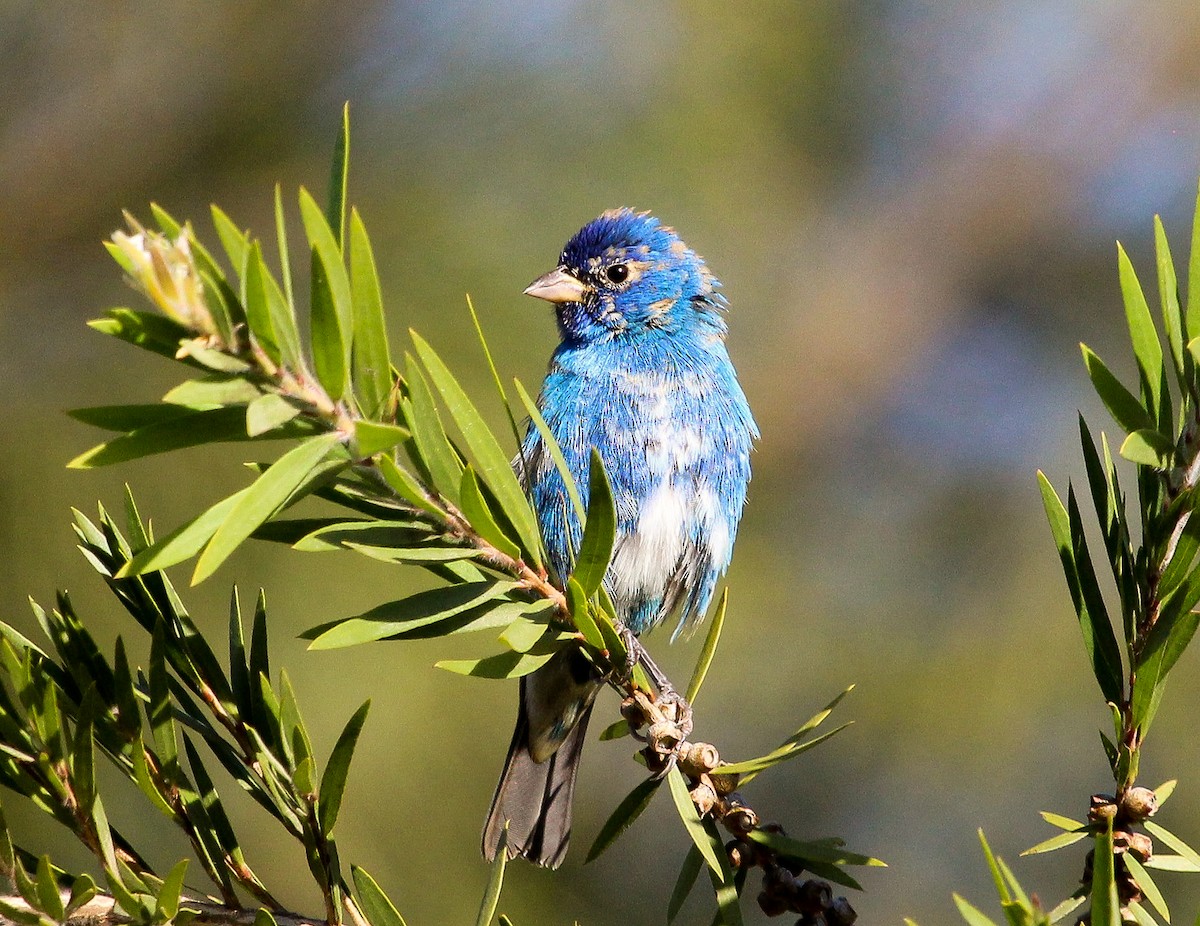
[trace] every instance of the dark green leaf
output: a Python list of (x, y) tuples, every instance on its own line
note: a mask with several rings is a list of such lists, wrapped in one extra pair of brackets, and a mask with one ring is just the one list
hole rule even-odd
[(514, 583), (486, 581), (432, 589), (378, 606), (356, 617), (313, 629), (303, 634), (302, 638), (314, 640), (309, 649), (326, 649), (354, 645), (381, 639), (443, 620), (503, 596), (514, 587)]
[(520, 559), (521, 553), (519, 546), (506, 536), (493, 515), (483, 495), (472, 465), (464, 468), (460, 485), (460, 508), (473, 529), (484, 539), (504, 555), (512, 559)]
[(370, 700), (364, 702), (347, 723), (335, 745), (322, 777), (318, 805), (318, 811), (322, 831), (327, 837), (333, 831), (338, 815), (354, 750), (370, 707)]
[(248, 666), (253, 710), (252, 717), (256, 725), (263, 722), (265, 716), (262, 702), (260, 678), (270, 681), (270, 665), (266, 617), (265, 592), (260, 589), (256, 604), (252, 627)]
[[(268, 286), (269, 272), (262, 257), (261, 244), (255, 240), (250, 251), (243, 286), (248, 327), (256, 342), (273, 362), (278, 363), (282, 360), (278, 337), (275, 331), (274, 318)], [(290, 361), (295, 362), (293, 356)]]
[(713, 660), (719, 640), (726, 613), (728, 601), (728, 587), (723, 592), (715, 613), (711, 621), (708, 632), (686, 691), (685, 698), (689, 705), (693, 705)]
[(349, 101), (343, 107), (341, 123), (335, 144), (331, 173), (327, 218), (329, 227), (334, 230), (336, 243), (340, 248), (344, 240), (345, 212), (347, 194), (350, 148)]
[[(67, 467), (79, 469), (94, 468), (205, 444), (244, 441), (253, 436), (247, 434), (245, 410), (240, 407), (228, 407), (195, 411), (178, 406), (171, 406), (172, 416), (156, 423), (144, 426), (93, 448), (69, 462)], [(312, 426), (298, 423), (295, 428), (286, 432), (282, 430), (272, 434), (272, 438), (293, 437), (311, 433)]]
[(798, 860), (824, 862), (829, 864), (877, 867), (887, 867), (885, 863), (879, 859), (841, 849), (835, 840), (809, 841), (796, 840), (779, 833), (771, 832), (761, 829), (755, 829), (748, 834), (749, 839), (769, 848), (782, 857)]
[[(1139, 658), (1132, 696), (1132, 713), (1134, 723), (1144, 737), (1157, 710), (1169, 672), (1193, 637), (1200, 622), (1200, 615), (1189, 608), (1174, 615), (1162, 614), (1151, 631)], [(1193, 592), (1193, 597), (1200, 597), (1200, 576), (1196, 576), (1180, 593)], [(1191, 607), (1195, 607), (1196, 601), (1191, 599)]]
[(247, 665), (244, 635), (238, 590), (235, 585), (231, 594), (228, 635), (229, 657), (229, 677), (233, 699), (239, 716), (248, 722), (253, 716), (251, 696), (252, 684)]
[(359, 904), (371, 926), (406, 926), (405, 921), (391, 901), (368, 872), (352, 864), (351, 870)]
[(1140, 402), (1111, 372), (1101, 359), (1085, 345), (1081, 345), (1084, 361), (1093, 385), (1104, 404), (1118, 424), (1127, 432), (1155, 429), (1155, 422)]
[(350, 272), (354, 315), (353, 338), (353, 376), (356, 394), (363, 413), (369, 418), (379, 418), (384, 414), (393, 383), (385, 317), (375, 261), (368, 236), (358, 212), (353, 209), (350, 221)]
[(1200, 333), (1200, 193), (1198, 193), (1194, 212), (1190, 255), (1189, 258), (1186, 321), (1187, 332), (1191, 338)]
[[(185, 402), (176, 405), (160, 403), (135, 405), (120, 405), (87, 407), (69, 410), (67, 414), (73, 419), (89, 425), (107, 430), (121, 432), (135, 431), (152, 425), (156, 425), (185, 416), (197, 410), (180, 406), (190, 404)], [(188, 381), (193, 383), (202, 381)]]
[(823, 734), (803, 742), (789, 741), (777, 749), (763, 756), (753, 759), (720, 766), (721, 774), (732, 774), (747, 775), (756, 774), (770, 767), (791, 759), (829, 739), (848, 726), (851, 722), (847, 722)]
[(172, 708), (168, 671), (166, 664), (166, 651), (167, 645), (165, 624), (160, 621), (155, 625), (149, 662), (149, 703), (147, 713), (159, 762), (161, 779), (170, 784), (176, 782), (178, 777), (178, 736)]
[(602, 582), (612, 555), (616, 531), (616, 512), (611, 485), (599, 453), (593, 448), (591, 452), (587, 518), (573, 576), (580, 584), (588, 597), (596, 593)]
[(426, 523), (414, 520), (369, 520), (341, 521), (324, 522), (314, 530), (304, 534), (294, 542), (295, 549), (304, 552), (327, 552), (343, 549), (350, 543), (368, 547), (387, 548), (391, 547), (398, 548), (411, 547), (440, 537), (429, 530)]
[(667, 914), (668, 924), (672, 924), (694, 886), (699, 873), (704, 869), (704, 859), (697, 846), (693, 844), (687, 852), (668, 903)]
[(588, 852), (585, 863), (590, 862), (597, 858), (605, 851), (626, 831), (648, 806), (662, 783), (662, 779), (651, 777), (638, 784), (619, 804), (602, 827)]
[(321, 461), (338, 447), (341, 437), (336, 432), (309, 439), (286, 453), (255, 481), (237, 502), (206, 546), (197, 563), (192, 582), (196, 584), (206, 578), (260, 525), (272, 517), (304, 483)]
[(441, 359), (417, 333), (411, 332), (415, 347), (477, 464), (480, 478), (493, 492), (505, 516), (514, 527), (530, 564), (541, 565), (540, 535), (536, 518), (506, 455), (474, 405)]

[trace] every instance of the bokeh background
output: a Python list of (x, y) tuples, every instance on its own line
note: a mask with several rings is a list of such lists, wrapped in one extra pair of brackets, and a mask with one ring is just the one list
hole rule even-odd
[[(8, 0), (0, 6), (0, 381), (6, 414), (0, 457), (0, 614), (28, 627), (27, 594), (45, 602), (66, 585), (105, 641), (133, 630), (72, 548), (68, 507), (118, 506), (125, 480), (164, 530), (245, 480), (240, 451), (182, 453), (99, 473), (66, 472), (64, 462), (102, 437), (62, 415), (69, 406), (153, 400), (176, 381), (176, 370), (87, 330), (84, 320), (135, 298), (100, 247), (126, 207), (145, 217), (152, 199), (207, 231), (210, 201), (259, 234), (269, 231), (272, 184), (323, 191), (341, 102), (351, 100), (354, 126), (351, 195), (373, 232), (395, 343), (411, 325), (424, 333), (478, 391), (487, 388), (463, 302), (472, 293), (504, 371), (536, 384), (555, 341), (551, 314), (519, 291), (553, 263), (566, 236), (599, 211), (622, 203), (654, 210), (711, 262), (732, 301), (730, 349), (764, 434), (734, 566), (730, 623), (700, 708), (700, 733), (736, 757), (767, 749), (850, 682), (859, 686), (838, 713), (856, 724), (830, 743), (753, 785), (749, 796), (801, 837), (837, 834), (892, 864), (864, 874), (861, 923), (956, 923), (950, 891), (988, 902), (990, 887), (974, 831), (981, 825), (1028, 885), (1053, 904), (1075, 886), (1083, 850), (1018, 861), (1016, 853), (1051, 834), (1037, 809), (1083, 814), (1088, 794), (1109, 784), (1096, 730), (1108, 722), (1086, 664), (1035, 486), (1037, 466), (1061, 485), (1079, 473), (1075, 411), (1112, 430), (1086, 383), (1076, 342), (1085, 340), (1127, 374), (1113, 240), (1122, 239), (1152, 287), (1151, 215), (1161, 212), (1182, 258), (1200, 163), (1200, 8), (1195, 3), (767, 0), (646, 4), (620, 1), (49, 4)], [(187, 599), (200, 624), (222, 634), (229, 584), (268, 589), (276, 665), (287, 665), (323, 751), (360, 701), (374, 699), (340, 825), (341, 854), (372, 871), (413, 924), (468, 921), (487, 878), (476, 840), (511, 730), (513, 688), (433, 670), (447, 643), (376, 646), (310, 655), (294, 637), (306, 626), (362, 610), (423, 580), (354, 558), (251, 547)], [(582, 853), (613, 806), (638, 777), (626, 744), (590, 744), (577, 803), (576, 851), (560, 873), (513, 867), (503, 905), (517, 923), (659, 923), (687, 840), (662, 800), (600, 861), (583, 868)], [(1194, 732), (1200, 665), (1190, 652), (1177, 673), (1145, 758), (1144, 783), (1183, 779), (1162, 821), (1186, 836), (1200, 837), (1200, 745)], [(252, 861), (295, 907), (314, 908), (298, 849), (254, 823), (257, 810), (232, 796)], [(183, 850), (130, 788), (109, 814), (165, 862)], [(10, 812), (31, 847), (83, 862), (58, 831), (14, 805)], [(665, 636), (651, 643), (677, 677), (687, 677), (698, 641), (667, 649)], [(1161, 876), (1182, 917), (1200, 908), (1200, 885)], [(708, 923), (708, 901), (695, 899), (684, 921)]]

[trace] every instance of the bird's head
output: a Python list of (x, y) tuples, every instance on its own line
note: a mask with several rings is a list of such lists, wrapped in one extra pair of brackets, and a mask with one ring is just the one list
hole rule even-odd
[(579, 343), (621, 338), (636, 339), (676, 335), (684, 333), (722, 337), (726, 329), (721, 313), (726, 304), (717, 291), (720, 285), (700, 256), (686, 246), (673, 229), (649, 215), (624, 208), (605, 212), (574, 235), (563, 249), (558, 267), (534, 281), (524, 293), (554, 303), (563, 341)]

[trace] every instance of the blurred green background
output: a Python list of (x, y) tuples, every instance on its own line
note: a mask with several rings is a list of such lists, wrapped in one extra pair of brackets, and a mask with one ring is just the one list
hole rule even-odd
[[(991, 891), (974, 832), (977, 826), (1051, 904), (1070, 892), (1082, 868), (1082, 849), (1017, 862), (1017, 852), (1051, 834), (1036, 810), (1084, 814), (1088, 794), (1111, 785), (1096, 732), (1107, 716), (1086, 665), (1033, 478), (1039, 466), (1060, 486), (1079, 473), (1075, 409), (1111, 432), (1078, 362), (1081, 339), (1129, 374), (1112, 243), (1121, 238), (1152, 288), (1151, 215), (1162, 212), (1179, 261), (1185, 252), (1200, 154), (1200, 8), (1195, 3), (767, 0), (741, 3), (520, 0), (508, 2), (47, 4), (6, 0), (0, 11), (0, 375), (8, 418), (0, 463), (0, 610), (27, 627), (27, 593), (46, 603), (65, 584), (105, 641), (133, 630), (71, 547), (68, 507), (118, 506), (127, 480), (161, 531), (245, 481), (241, 452), (177, 454), (107, 472), (65, 472), (64, 462), (102, 437), (61, 414), (72, 406), (154, 400), (179, 373), (83, 326), (105, 308), (137, 300), (100, 247), (127, 207), (146, 218), (151, 199), (209, 232), (210, 201), (259, 234), (269, 232), (272, 184), (324, 191), (341, 101), (351, 100), (354, 124), (351, 193), (373, 233), (395, 343), (417, 327), (483, 396), (486, 384), (463, 300), (471, 292), (504, 371), (536, 385), (555, 342), (551, 313), (519, 291), (553, 263), (566, 236), (605, 207), (651, 208), (711, 262), (732, 302), (730, 349), (764, 433), (733, 571), (731, 620), (700, 708), (698, 733), (735, 758), (770, 747), (851, 681), (860, 687), (837, 712), (856, 726), (750, 788), (752, 802), (804, 838), (839, 834), (892, 865), (865, 873), (860, 922), (953, 923), (952, 888), (982, 903)], [(200, 624), (221, 635), (230, 583), (268, 588), (276, 665), (287, 665), (324, 752), (360, 700), (374, 698), (339, 831), (342, 856), (370, 869), (414, 924), (468, 921), (488, 875), (475, 846), (514, 718), (513, 687), (434, 671), (445, 641), (307, 654), (294, 636), (306, 626), (365, 609), (423, 580), (358, 558), (251, 547), (187, 599)], [(660, 922), (687, 839), (663, 800), (603, 860), (583, 868), (581, 856), (606, 815), (639, 776), (625, 743), (589, 745), (577, 807), (575, 851), (560, 873), (513, 867), (502, 907), (520, 924)], [(1177, 673), (1144, 759), (1143, 783), (1183, 778), (1161, 821), (1184, 836), (1200, 837), (1200, 746), (1193, 730), (1200, 666), (1190, 652)], [(298, 908), (315, 908), (300, 854), (233, 794), (252, 864)], [(183, 848), (130, 789), (109, 815), (167, 863)], [(31, 847), (82, 861), (36, 814), (13, 811)], [(666, 636), (650, 642), (675, 677), (686, 678), (699, 641), (666, 649)], [(1200, 886), (1168, 874), (1160, 878), (1186, 918), (1200, 908)], [(692, 900), (684, 921), (708, 923), (708, 901)]]

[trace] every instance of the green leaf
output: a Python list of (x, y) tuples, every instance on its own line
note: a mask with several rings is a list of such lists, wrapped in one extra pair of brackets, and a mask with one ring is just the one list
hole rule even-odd
[(1061, 833), (1042, 842), (1020, 853), (1022, 857), (1050, 852), (1072, 845), (1091, 835), (1092, 831), (1088, 829), (1083, 830)]
[(1122, 926), (1115, 877), (1113, 847), (1112, 821), (1108, 820), (1105, 831), (1096, 834), (1091, 893), (1091, 926)]
[(605, 851), (626, 831), (648, 806), (662, 783), (662, 779), (652, 777), (641, 782), (623, 799), (601, 828), (586, 857), (585, 864), (597, 858)]
[(363, 458), (368, 458), (385, 451), (389, 451), (398, 444), (410, 438), (412, 433), (400, 426), (369, 421), (360, 419), (355, 422), (355, 450), (357, 455)]
[(371, 926), (406, 926), (405, 921), (391, 901), (368, 872), (352, 864), (351, 870), (359, 904)]
[(253, 718), (252, 695), (252, 681), (248, 670), (239, 594), (235, 585), (231, 593), (228, 633), (229, 663), (229, 677), (232, 696), (237, 709), (237, 716), (248, 722)]
[(60, 922), (65, 918), (65, 909), (48, 855), (43, 855), (39, 858), (36, 874), (36, 889), (39, 908), (53, 920)]
[(719, 872), (710, 869), (709, 873), (715, 892), (718, 911), (717, 917), (722, 926), (742, 926), (743, 922), (739, 902), (739, 886), (744, 883), (744, 878), (740, 883), (735, 877), (730, 865), (728, 856), (723, 847), (721, 837), (713, 820), (705, 819), (702, 825), (712, 844), (718, 848), (718, 857), (721, 867)]
[(606, 642), (604, 636), (591, 612), (587, 594), (576, 578), (572, 577), (567, 580), (566, 595), (572, 619), (577, 629), (583, 636), (589, 645), (602, 652), (606, 647)]
[[(190, 333), (183, 325), (157, 312), (118, 307), (108, 310), (105, 317), (88, 322), (89, 327), (143, 349), (174, 360), (181, 342), (190, 338)], [(198, 366), (196, 361), (184, 358), (183, 362)]]
[(756, 829), (747, 834), (747, 838), (767, 847), (782, 857), (804, 861), (822, 862), (837, 865), (849, 865), (873, 867), (887, 867), (886, 863), (878, 859), (842, 849), (835, 840), (803, 841), (793, 839), (780, 833), (770, 832), (763, 829)]
[(1039, 470), (1038, 479), (1047, 517), (1060, 557), (1094, 675), (1106, 700), (1118, 704), (1122, 699), (1122, 668), (1114, 632), (1110, 623), (1088, 554), (1081, 521), (1073, 491), (1069, 492), (1069, 511), (1064, 506), (1046, 477)]
[[(1163, 354), (1158, 334), (1142, 289), (1134, 269), (1123, 247), (1118, 243), (1118, 256), (1120, 285), (1131, 339), (1138, 366), (1142, 374), (1147, 403), (1153, 417), (1160, 404), (1162, 397), (1161, 389), (1164, 377)], [(1168, 421), (1160, 423), (1169, 426)]]
[(214, 227), (225, 251), (234, 270), (240, 276), (243, 272), (246, 265), (250, 246), (247, 235), (240, 230), (224, 211), (214, 204), (210, 208)]
[(1164, 782), (1156, 788), (1154, 790), (1159, 809), (1160, 809), (1173, 793), (1177, 784), (1177, 779), (1171, 779)]
[(393, 384), (386, 324), (375, 261), (367, 233), (358, 212), (356, 208), (351, 212), (350, 229), (350, 274), (354, 315), (353, 336), (353, 377), (356, 395), (363, 412), (368, 418), (379, 418), (384, 414)]
[(171, 820), (175, 818), (175, 812), (172, 806), (166, 801), (154, 780), (147, 761), (145, 747), (140, 736), (132, 745), (131, 757), (135, 780), (140, 789), (158, 811)]
[(521, 401), (530, 417), (530, 422), (538, 431), (544, 445), (548, 451), (565, 486), (577, 518), (581, 524), (586, 521), (585, 507), (575, 480), (565, 460), (561, 448), (537, 406), (531, 398), (522, 383), (518, 379), (514, 379), (514, 385)]
[(269, 274), (263, 259), (260, 242), (255, 241), (250, 249), (243, 286), (248, 327), (256, 342), (274, 363), (280, 363), (281, 353), (274, 327), (274, 314), (271, 307), (267, 281)]
[(727, 586), (723, 591), (716, 611), (710, 623), (709, 629), (687, 688), (685, 699), (689, 705), (693, 705), (706, 676), (715, 655), (726, 613), (729, 593)]
[(1123, 857), (1124, 864), (1126, 865), (1145, 898), (1168, 924), (1171, 920), (1169, 908), (1159, 889), (1148, 872), (1132, 854), (1127, 852)]
[[(1162, 614), (1150, 633), (1139, 658), (1132, 696), (1132, 715), (1134, 723), (1144, 738), (1160, 702), (1168, 674), (1192, 639), (1200, 622), (1200, 615), (1189, 608), (1176, 616)], [(1195, 583), (1196, 594), (1200, 594), (1200, 576)], [(1197, 602), (1190, 600), (1193, 607)]]
[(352, 346), (349, 340), (351, 332), (343, 328), (330, 281), (330, 274), (319, 251), (313, 248), (311, 259), (310, 327), (311, 352), (317, 377), (330, 399), (336, 402), (345, 394), (348, 383), (350, 357)]
[(410, 503), (418, 509), (433, 515), (441, 521), (446, 515), (440, 507), (432, 502), (415, 477), (396, 463), (389, 455), (383, 455), (376, 460), (381, 474), (386, 482), (401, 499)]
[[(239, 407), (229, 407), (194, 411), (180, 406), (171, 406), (172, 415), (164, 420), (142, 427), (95, 447), (73, 459), (67, 464), (69, 468), (84, 469), (99, 467), (204, 444), (245, 441), (254, 435), (247, 435), (245, 410)], [(312, 432), (311, 425), (305, 425), (286, 433), (281, 431), (271, 437), (290, 437)]]
[(368, 699), (360, 707), (346, 724), (335, 745), (322, 777), (318, 802), (318, 813), (322, 832), (328, 837), (332, 832), (336, 823), (354, 751), (371, 703)]
[(513, 471), (508, 458), (470, 399), (438, 355), (416, 332), (410, 332), (416, 350), (476, 462), (480, 478), (491, 489), (505, 516), (515, 529), (529, 562), (535, 566), (541, 565), (540, 535), (536, 517)]
[(281, 276), (291, 328), (294, 332), (296, 328), (295, 313), (295, 301), (293, 292), (286, 224), (283, 206), (281, 185), (277, 183), (274, 192), (274, 210), (276, 234), (281, 271)]
[(677, 810), (687, 832), (711, 870), (722, 877), (728, 862), (723, 865), (724, 848), (719, 840), (714, 840), (704, 826), (700, 816), (691, 798), (686, 781), (676, 765), (672, 765), (667, 774), (669, 789)]
[(521, 653), (510, 651), (478, 659), (452, 660), (442, 660), (435, 663), (435, 667), (462, 675), (493, 679), (505, 679), (522, 677), (535, 671), (546, 663), (553, 656), (553, 652), (543, 653)]
[(499, 397), (505, 409), (515, 444), (518, 448), (518, 458), (521, 464), (520, 477), (522, 484), (527, 486), (530, 482), (526, 466), (527, 462), (521, 455), (522, 436), (494, 360), (470, 294), (466, 294), (466, 302), (479, 343)]
[(86, 904), (96, 896), (98, 890), (95, 882), (90, 875), (83, 873), (76, 877), (70, 888), (70, 895), (65, 909), (68, 916)]
[(1177, 277), (1164, 227), (1160, 216), (1154, 215), (1155, 247), (1160, 304), (1167, 341), (1181, 394), (1186, 395), (1191, 366), (1190, 357), (1184, 350), (1185, 330), (1179, 300)]
[(1120, 447), (1119, 453), (1124, 458), (1135, 463), (1165, 470), (1171, 468), (1174, 459), (1175, 449), (1172, 440), (1155, 429), (1142, 429), (1130, 433)]
[(165, 922), (174, 919), (179, 912), (180, 901), (189, 860), (185, 858), (178, 862), (170, 871), (164, 880), (157, 899), (157, 912), (159, 920)]
[[(87, 407), (68, 410), (68, 416), (83, 423), (110, 431), (127, 432), (172, 420), (189, 413), (189, 410), (162, 403), (149, 404), (101, 406)], [(212, 404), (211, 400), (201, 398), (194, 402), (183, 402), (177, 404), (192, 405)], [(193, 380), (178, 388), (198, 382)], [(230, 381), (223, 377), (222, 382)]]
[(158, 621), (154, 628), (149, 663), (149, 701), (147, 712), (159, 761), (160, 778), (169, 785), (177, 783), (179, 770), (178, 761), (178, 734), (173, 712), (166, 658), (166, 629), (164, 621)]
[(339, 434), (333, 433), (309, 439), (286, 453), (255, 481), (237, 502), (206, 546), (197, 563), (192, 582), (196, 585), (212, 574), (221, 563), (260, 525), (271, 518), (307, 480), (314, 469), (338, 446), (341, 439)]
[(204, 547), (249, 489), (244, 489), (218, 502), (192, 520), (187, 522), (135, 556), (117, 572), (115, 578), (127, 578), (161, 570), (189, 559)]
[(1084, 362), (1095, 389), (1104, 404), (1118, 424), (1127, 432), (1134, 432), (1140, 430), (1154, 430), (1156, 426), (1153, 419), (1140, 402), (1115, 376), (1097, 355), (1086, 346), (1081, 344)]
[(803, 742), (797, 742), (790, 740), (777, 749), (763, 756), (752, 759), (720, 766), (720, 773), (745, 775), (756, 774), (766, 769), (791, 759), (829, 739), (853, 723), (847, 722), (823, 734)]
[(693, 843), (685, 857), (668, 903), (667, 914), (668, 924), (672, 924), (692, 890), (699, 875), (704, 866), (704, 859), (697, 846)]
[(310, 649), (329, 649), (371, 642), (441, 621), (502, 597), (515, 587), (515, 583), (502, 581), (483, 581), (427, 590), (371, 609), (355, 617), (314, 628), (301, 636), (311, 640)]
[(520, 547), (505, 534), (497, 522), (484, 497), (472, 466), (468, 465), (464, 468), (460, 485), (460, 508), (473, 529), (484, 539), (504, 555), (514, 559), (520, 559), (521, 553)]
[[(218, 373), (213, 373), (202, 377), (185, 381), (167, 392), (161, 402), (197, 408), (246, 404), (262, 394), (261, 390), (253, 383), (241, 377)], [(164, 410), (164, 404), (134, 407), (139, 408)], [(140, 425), (134, 424), (128, 427), (116, 427), (115, 430), (132, 430)]]
[(1188, 334), (1200, 333), (1200, 192), (1198, 192), (1193, 220), (1191, 247), (1189, 259), (1187, 304), (1186, 317), (1186, 326)]
[(996, 926), (996, 924), (979, 910), (958, 894), (954, 893), (952, 896), (960, 915), (969, 926)]
[(482, 899), (476, 921), (476, 926), (489, 926), (495, 916), (498, 906), (503, 883), (504, 873), (508, 858), (507, 844), (508, 828), (507, 822), (501, 835), (492, 866), (488, 884)]
[(609, 741), (619, 739), (630, 735), (629, 723), (626, 720), (622, 719), (611, 724), (607, 727), (599, 734), (598, 739), (602, 741)]
[(1146, 830), (1154, 837), (1170, 848), (1180, 856), (1200, 869), (1200, 854), (1180, 838), (1157, 823), (1148, 820), (1143, 823)]
[(1062, 815), (1050, 812), (1042, 811), (1038, 813), (1044, 820), (1052, 825), (1064, 830), (1073, 831), (1089, 826), (1084, 823)]
[(340, 248), (344, 240), (345, 210), (347, 195), (350, 147), (349, 101), (343, 106), (342, 119), (335, 145), (331, 174), (327, 215), (329, 227), (334, 230), (337, 244)]
[(340, 246), (330, 225), (312, 197), (305, 189), (300, 190), (300, 209), (303, 222), (313, 253), (312, 349), (319, 379), (335, 401), (344, 394), (350, 359), (354, 319), (351, 288)]
[(463, 466), (456, 452), (450, 444), (435, 405), (424, 373), (411, 355), (406, 354), (406, 380), (409, 390), (409, 401), (402, 403), (419, 458), (418, 462), (427, 470), (435, 489), (457, 506), (460, 483)]
[(617, 520), (611, 485), (598, 451), (594, 447), (591, 452), (589, 482), (589, 496), (586, 522), (573, 576), (579, 583), (588, 597), (596, 593), (604, 579), (614, 547)]
[(1200, 873), (1200, 864), (1195, 863), (1179, 855), (1165, 854), (1156, 853), (1145, 863), (1146, 867), (1157, 870), (1174, 871), (1184, 873)]
[(411, 547), (441, 537), (432, 533), (424, 523), (415, 520), (403, 521), (373, 520), (336, 521), (323, 523), (315, 530), (305, 533), (293, 543), (294, 548), (303, 552), (326, 552), (344, 549), (349, 544), (370, 548), (396, 548)]
[(278, 394), (268, 392), (250, 402), (245, 411), (245, 427), (247, 435), (252, 438), (260, 436), (276, 430), (299, 415), (301, 411), (300, 407)]

